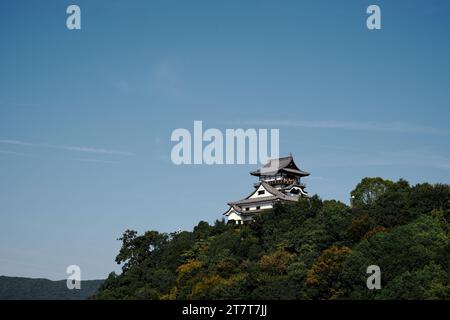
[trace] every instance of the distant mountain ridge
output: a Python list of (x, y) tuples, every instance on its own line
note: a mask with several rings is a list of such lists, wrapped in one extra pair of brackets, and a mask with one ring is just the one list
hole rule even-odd
[(91, 280), (81, 281), (81, 290), (68, 290), (65, 280), (54, 281), (46, 279), (39, 279), (19, 277), (0, 276), (0, 300), (84, 300), (96, 293), (98, 289), (105, 280)]

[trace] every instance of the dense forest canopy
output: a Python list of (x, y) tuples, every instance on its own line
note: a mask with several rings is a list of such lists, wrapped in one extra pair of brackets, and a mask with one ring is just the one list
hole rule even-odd
[[(216, 221), (213, 226), (202, 220), (191, 232), (163, 233), (149, 231), (139, 236), (136, 231), (127, 230), (120, 239), (123, 244), (115, 262), (123, 265), (121, 275), (111, 273), (93, 299), (450, 299), (450, 220), (447, 207), (450, 191), (450, 185), (425, 183), (412, 186), (405, 180), (395, 182), (378, 178), (364, 178), (351, 193), (352, 207), (335, 200), (322, 200), (317, 196), (301, 199), (293, 204), (279, 204), (257, 216), (254, 223), (240, 226), (228, 225), (223, 221)], [(381, 270), (381, 290), (369, 290), (366, 285), (368, 265), (378, 265)]]

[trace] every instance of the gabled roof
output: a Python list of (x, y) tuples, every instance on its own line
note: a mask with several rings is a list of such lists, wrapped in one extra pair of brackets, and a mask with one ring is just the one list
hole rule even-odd
[[(263, 181), (260, 184), (260, 186), (264, 186), (263, 187), (267, 192), (273, 196), (278, 196), (283, 195), (282, 193), (277, 190), (277, 189), (272, 187), (267, 183)], [(245, 198), (239, 201), (246, 200), (253, 196), (258, 190), (258, 188), (254, 188), (256, 189), (249, 195)], [(234, 202), (227, 203), (230, 205), (237, 202), (238, 201), (234, 201)], [(262, 197), (258, 197), (258, 199), (260, 198), (264, 198)]]
[(266, 182), (262, 182), (262, 184), (266, 189), (269, 192), (273, 194), (279, 198), (279, 199), (291, 201), (297, 201), (298, 199), (298, 197), (293, 196), (289, 196), (285, 194), (277, 189), (271, 186), (267, 183)]
[(285, 157), (274, 159), (270, 159), (267, 164), (255, 171), (250, 172), (250, 174), (255, 176), (268, 175), (273, 175), (282, 172), (293, 174), (300, 177), (309, 176), (309, 173), (298, 168), (293, 159), (292, 155), (287, 156), (289, 157)]
[(222, 214), (228, 216), (230, 214), (231, 210), (233, 210), (238, 213), (243, 213), (243, 210), (236, 205), (232, 204), (231, 206), (229, 203), (230, 206), (228, 210), (224, 213)]
[(244, 199), (236, 201), (229, 203), (231, 205), (241, 205), (254, 203), (258, 203), (268, 201), (273, 201), (279, 199), (279, 197), (275, 196), (266, 196), (268, 197), (264, 197), (252, 198)]
[(247, 197), (241, 200), (230, 202), (227, 204), (231, 206), (231, 207), (238, 206), (246, 204), (257, 203), (268, 201), (282, 200), (293, 201), (297, 201), (298, 197), (294, 196), (290, 196), (286, 195), (282, 192), (271, 186), (267, 183), (263, 181), (261, 184), (268, 193), (272, 195), (269, 196), (253, 198), (250, 198), (253, 194), (257, 192), (257, 189), (253, 192)]

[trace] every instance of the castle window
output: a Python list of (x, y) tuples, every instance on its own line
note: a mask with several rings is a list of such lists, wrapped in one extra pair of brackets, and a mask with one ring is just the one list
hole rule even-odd
[(260, 210), (260, 206), (258, 206), (257, 205), (256, 210)]
[(246, 206), (245, 211), (249, 211), (249, 209), (251, 208), (247, 207)]
[(258, 193), (258, 195), (261, 195), (265, 194), (265, 190), (259, 190)]

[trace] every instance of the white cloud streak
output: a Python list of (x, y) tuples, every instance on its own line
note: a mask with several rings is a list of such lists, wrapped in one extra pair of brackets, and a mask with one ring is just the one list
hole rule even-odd
[(406, 123), (398, 122), (385, 123), (369, 122), (339, 121), (313, 121), (291, 120), (250, 120), (248, 121), (239, 122), (245, 125), (275, 127), (301, 127), (305, 128), (328, 129), (356, 130), (363, 131), (390, 132), (423, 134), (446, 135), (450, 135), (450, 130), (437, 128), (426, 126)]
[(418, 149), (387, 151), (380, 151), (368, 153), (359, 153), (355, 152), (350, 154), (340, 154), (342, 155), (331, 154), (326, 157), (333, 158), (333, 162), (316, 161), (316, 165), (323, 167), (332, 167), (373, 166), (412, 166), (428, 168), (435, 168), (443, 170), (450, 170), (450, 158), (441, 154), (437, 153), (430, 149), (426, 148), (418, 148)]
[(425, 149), (417, 149), (415, 150), (401, 150), (385, 152), (380, 152), (381, 157), (377, 162), (376, 158), (372, 164), (373, 165), (413, 165), (438, 168), (446, 170), (450, 170), (450, 158), (444, 156)]
[(0, 150), (0, 154), (16, 155), (21, 156), (31, 156), (27, 154), (26, 154), (13, 151), (7, 150)]
[(79, 158), (74, 160), (84, 162), (99, 163), (112, 164), (120, 164), (120, 162), (104, 160), (99, 159), (83, 158)]
[(11, 140), (3, 139), (5, 140), (0, 140), (0, 144), (6, 144), (13, 145), (30, 147), (45, 148), (49, 148), (70, 151), (88, 153), (103, 154), (116, 155), (131, 156), (135, 155), (133, 153), (126, 151), (117, 150), (113, 150), (98, 148), (79, 146), (61, 145), (57, 145), (41, 143), (32, 143), (23, 141), (15, 140)]

